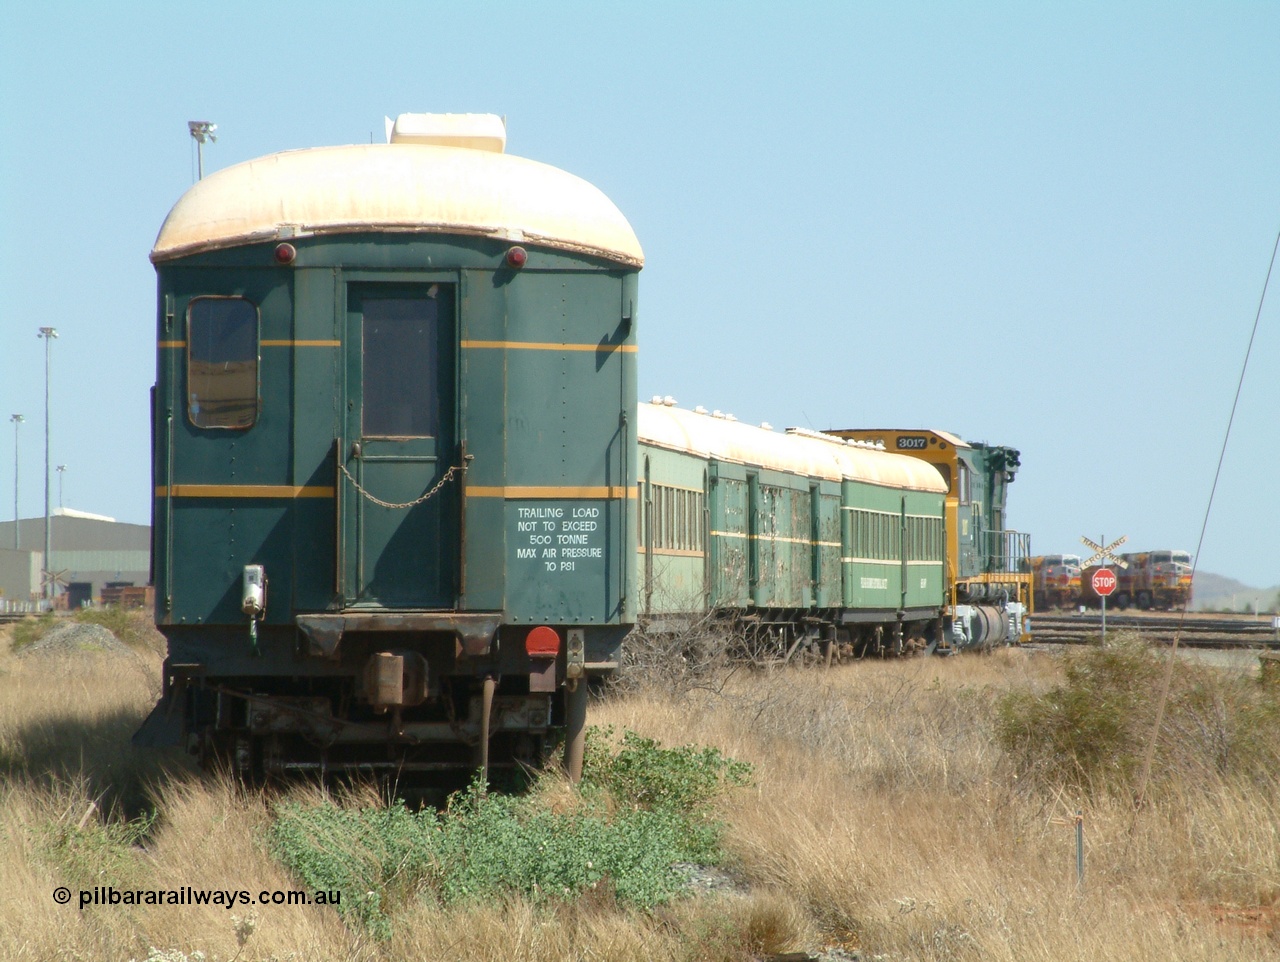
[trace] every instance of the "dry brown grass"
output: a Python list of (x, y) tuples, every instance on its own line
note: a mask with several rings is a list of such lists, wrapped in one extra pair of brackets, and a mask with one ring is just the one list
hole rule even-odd
[[(1048, 657), (1008, 650), (995, 656), (851, 665), (828, 673), (812, 671), (738, 677), (717, 696), (696, 690), (676, 699), (635, 697), (601, 706), (596, 718), (662, 739), (702, 741), (757, 766), (757, 787), (727, 802), (728, 842), (749, 882), (798, 896), (828, 941), (894, 959), (1280, 959), (1276, 904), (1280, 897), (1280, 818), (1267, 785), (1192, 784), (1140, 812), (1112, 796), (1079, 797), (1020, 788), (989, 734), (994, 698), (1012, 685), (1043, 688), (1058, 678), (1057, 664)], [(1076, 891), (1073, 815), (1083, 809), (1086, 841), (1086, 885)]]
[(67, 781), (78, 781), (101, 808), (136, 811), (146, 800), (148, 782), (162, 779), (173, 759), (134, 753), (128, 741), (158, 698), (162, 654), (149, 643), (116, 651), (86, 650), (37, 651), (30, 648), (16, 654), (10, 651), (11, 625), (0, 636), (0, 775), (6, 779), (57, 791)]
[[(746, 892), (685, 900), (651, 914), (618, 908), (605, 896), (545, 909), (517, 899), (449, 912), (418, 903), (396, 917), (393, 938), (378, 943), (319, 907), (149, 907), (56, 905), (50, 895), (57, 885), (160, 888), (297, 889), (262, 842), (271, 800), (221, 780), (197, 776), (171, 759), (136, 758), (126, 740), (152, 703), (156, 660), (143, 671), (104, 656), (73, 655), (63, 664), (0, 656), (0, 892), (0, 959), (145, 959), (151, 946), (231, 960), (605, 959), (728, 960), (834, 945), (861, 950), (866, 960), (1280, 960), (1280, 813), (1266, 785), (1205, 781), (1180, 786), (1140, 812), (1106, 793), (1087, 798), (1021, 784), (990, 733), (995, 698), (1015, 685), (1042, 691), (1062, 677), (1054, 659), (1011, 650), (986, 657), (858, 663), (833, 669), (734, 674), (727, 682), (691, 689), (666, 685), (593, 704), (593, 722), (628, 728), (667, 744), (709, 744), (756, 767), (755, 785), (721, 802), (729, 846)], [(122, 843), (123, 824), (149, 789), (158, 815), (134, 844)], [(1075, 889), (1073, 817), (1084, 809), (1087, 873), (1083, 893)], [(548, 793), (548, 802), (570, 811), (575, 801), (568, 790)], [(255, 929), (241, 946), (234, 918), (253, 917)]]

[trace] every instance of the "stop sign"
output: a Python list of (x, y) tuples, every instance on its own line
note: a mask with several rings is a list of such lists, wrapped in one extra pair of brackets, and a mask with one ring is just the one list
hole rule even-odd
[(1092, 587), (1096, 594), (1104, 597), (1109, 595), (1113, 592), (1117, 585), (1117, 579), (1114, 573), (1110, 569), (1102, 568), (1093, 573), (1091, 580)]

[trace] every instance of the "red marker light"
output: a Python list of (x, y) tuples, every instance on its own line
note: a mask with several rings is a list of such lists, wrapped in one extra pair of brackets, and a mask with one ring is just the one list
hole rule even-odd
[(540, 626), (532, 629), (526, 638), (525, 646), (529, 657), (554, 657), (558, 654), (560, 647), (560, 638), (558, 634), (553, 628), (546, 626)]
[(523, 267), (526, 263), (528, 258), (528, 253), (522, 246), (514, 246), (509, 248), (506, 254), (506, 262), (510, 267), (518, 269)]
[(285, 265), (289, 265), (295, 260), (297, 252), (295, 247), (288, 243), (280, 243), (275, 249), (274, 254), (274, 258), (278, 264)]

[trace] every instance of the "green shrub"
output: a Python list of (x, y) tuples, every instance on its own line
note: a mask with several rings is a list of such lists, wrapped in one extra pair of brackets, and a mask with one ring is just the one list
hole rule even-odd
[(1015, 689), (1002, 697), (997, 706), (997, 735), (1003, 748), (1012, 755), (1020, 775), (1075, 785), (1126, 782), (1132, 774), (1134, 763), (1140, 761), (1141, 739), (1140, 711), (1159, 673), (1159, 667), (1144, 646), (1131, 641), (1104, 648), (1092, 648), (1067, 656), (1065, 683), (1040, 694)]
[(653, 740), (629, 731), (624, 732), (620, 744), (614, 744), (612, 728), (589, 730), (588, 746), (584, 766), (586, 787), (607, 789), (616, 799), (644, 807), (665, 807), (701, 810), (727, 786), (743, 786), (750, 780), (750, 765), (728, 759), (716, 749), (688, 746), (666, 749)]
[[(76, 610), (70, 617), (73, 622), (98, 625), (110, 631), (118, 640), (135, 649), (150, 649), (163, 652), (163, 639), (155, 629), (150, 614), (139, 610), (127, 610), (112, 606), (98, 608), (84, 608)], [(25, 618), (14, 626), (12, 640), (12, 649), (16, 651), (38, 642), (59, 623), (59, 617), (53, 612), (46, 612), (40, 615)]]
[[(1018, 775), (1037, 784), (1064, 785), (1092, 790), (1129, 791), (1136, 787), (1157, 716), (1166, 673), (1167, 652), (1151, 650), (1133, 636), (1122, 635), (1113, 646), (1082, 649), (1066, 656), (1065, 682), (1039, 694), (1025, 689), (1008, 692), (997, 704), (996, 731), (998, 740), (1013, 762)], [(1280, 698), (1274, 686), (1263, 686), (1238, 674), (1178, 660), (1174, 664), (1153, 767), (1156, 781), (1182, 779), (1205, 785), (1207, 778), (1270, 779), (1280, 761)]]
[(36, 643), (56, 625), (56, 616), (51, 612), (46, 612), (42, 615), (24, 618), (14, 625), (12, 636), (12, 649), (16, 651)]
[(589, 891), (649, 910), (679, 895), (684, 881), (671, 867), (677, 862), (720, 863), (721, 825), (711, 817), (709, 801), (727, 786), (745, 784), (750, 770), (710, 749), (662, 749), (656, 742), (626, 733), (618, 745), (593, 728), (588, 736), (588, 766), (581, 789), (569, 811), (559, 811), (550, 803), (552, 775), (528, 795), (513, 797), (485, 793), (479, 784), (452, 796), (445, 811), (411, 812), (404, 807), (350, 809), (328, 802), (319, 805), (279, 804), (268, 838), (273, 852), (306, 886), (341, 891), (340, 914), (380, 937), (388, 937), (395, 911), (413, 899), (428, 898), (445, 905), (495, 898), (514, 893), (536, 901), (573, 899)]
[(401, 902), (416, 892), (417, 882), (437, 875), (434, 854), (440, 822), (433, 811), (411, 813), (401, 804), (382, 809), (346, 809), (332, 803), (309, 805), (286, 803), (278, 806), (268, 835), (275, 856), (310, 888), (341, 891), (340, 914), (349, 921), (362, 924), (382, 939), (390, 934), (386, 902)]
[(151, 613), (140, 609), (125, 609), (115, 606), (78, 609), (72, 617), (75, 622), (98, 625), (108, 630), (121, 642), (135, 649), (151, 649), (163, 652), (163, 639), (155, 629)]

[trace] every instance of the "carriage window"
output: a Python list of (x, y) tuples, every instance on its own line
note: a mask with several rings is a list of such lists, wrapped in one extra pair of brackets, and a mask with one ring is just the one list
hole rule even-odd
[(438, 342), (438, 288), (433, 285), (429, 296), (416, 298), (366, 298), (363, 303), (363, 396), (362, 433), (367, 437), (435, 437), (438, 432), (437, 346)]
[(258, 355), (259, 321), (257, 307), (247, 299), (236, 297), (197, 297), (190, 302), (187, 313), (188, 411), (191, 423), (200, 428), (247, 429), (255, 423), (258, 411)]

